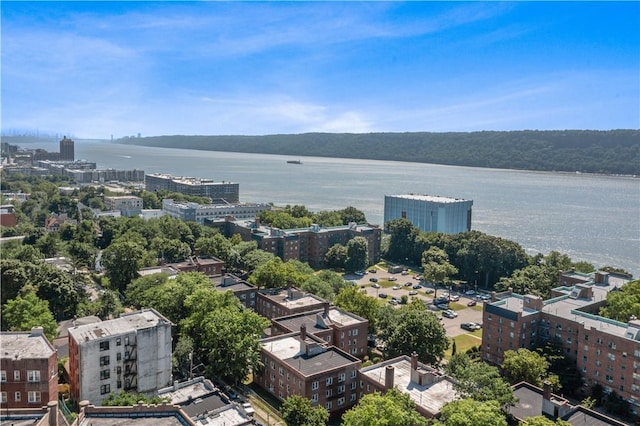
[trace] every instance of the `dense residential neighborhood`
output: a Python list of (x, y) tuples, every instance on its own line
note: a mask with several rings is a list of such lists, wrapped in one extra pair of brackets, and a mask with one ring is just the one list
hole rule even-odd
[(574, 261), (559, 252), (529, 256), (519, 244), (472, 230), (471, 200), (410, 194), (385, 197), (385, 224), (368, 224), (363, 213), (352, 207), (313, 213), (302, 205), (242, 204), (239, 184), (165, 174), (119, 173), (105, 177), (88, 163), (80, 174), (70, 138), (60, 140), (60, 153), (33, 152), (3, 143), (1, 230), (2, 331), (0, 335), (0, 422), (46, 425), (132, 424), (183, 425), (366, 425), (381, 417), (396, 425), (518, 425), (620, 425), (639, 420), (640, 406), (640, 282), (624, 270)]

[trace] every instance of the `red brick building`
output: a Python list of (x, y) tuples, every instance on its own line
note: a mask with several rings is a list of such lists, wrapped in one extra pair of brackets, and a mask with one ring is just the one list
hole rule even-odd
[(0, 407), (4, 409), (41, 407), (51, 401), (58, 401), (58, 382), (57, 351), (47, 339), (41, 327), (34, 327), (31, 332), (0, 332), (0, 339), (1, 354), (0, 359), (0, 376), (1, 398)]
[(495, 297), (493, 301), (486, 304), (483, 311), (483, 337), (481, 351), (484, 360), (498, 365), (502, 363), (505, 351), (526, 348), (533, 349), (553, 340), (561, 345), (566, 357), (575, 360), (576, 366), (583, 376), (585, 387), (601, 384), (607, 393), (614, 391), (629, 403), (632, 412), (636, 415), (640, 414), (640, 321), (631, 317), (626, 323), (598, 316), (599, 308), (606, 304), (606, 297), (609, 291), (614, 291), (630, 281), (630, 277), (599, 272), (590, 276), (571, 272), (559, 275), (561, 286), (552, 290), (553, 299), (545, 300), (533, 295), (521, 295), (510, 292)]
[(167, 266), (171, 266), (180, 272), (200, 272), (208, 276), (219, 276), (223, 274), (224, 262), (220, 259), (213, 257), (200, 257), (194, 256), (182, 262), (167, 264)]
[(269, 319), (307, 312), (315, 310), (324, 309), (325, 300), (312, 294), (290, 287), (289, 288), (271, 289), (267, 289), (258, 291), (255, 309), (257, 313)]
[(313, 406), (324, 406), (332, 417), (339, 415), (356, 404), (358, 397), (358, 371), (361, 366), (361, 360), (348, 354), (316, 337), (307, 333), (303, 324), (300, 331), (261, 340), (261, 359), (264, 366), (254, 373), (254, 381), (281, 401), (292, 395), (299, 395), (310, 400)]

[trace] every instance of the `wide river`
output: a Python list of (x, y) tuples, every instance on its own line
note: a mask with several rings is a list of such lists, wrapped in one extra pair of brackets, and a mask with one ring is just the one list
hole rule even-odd
[[(574, 261), (585, 260), (599, 267), (607, 265), (624, 268), (636, 276), (640, 275), (640, 178), (545, 172), (535, 172), (463, 167), (404, 162), (304, 157), (155, 148), (94, 141), (76, 141), (76, 158), (97, 162), (98, 168), (141, 169), (148, 173), (160, 172), (183, 176), (211, 178), (217, 181), (232, 181), (240, 184), (240, 199), (244, 202), (272, 202), (277, 205), (302, 204), (313, 211), (341, 209), (351, 205), (363, 211), (371, 224), (382, 224), (384, 195), (412, 193), (446, 196), (473, 200), (472, 229), (518, 242), (529, 254), (548, 253), (553, 250), (569, 255)], [(41, 146), (51, 151), (59, 150), (56, 145)], [(303, 164), (288, 164), (286, 160), (301, 160)]]

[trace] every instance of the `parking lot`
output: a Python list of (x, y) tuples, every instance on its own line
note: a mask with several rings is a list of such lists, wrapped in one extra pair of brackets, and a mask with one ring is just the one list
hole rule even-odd
[[(391, 274), (384, 270), (376, 268), (377, 273), (366, 272), (362, 277), (354, 274), (344, 275), (345, 279), (354, 282), (370, 296), (387, 303), (395, 297), (399, 301), (404, 294), (408, 297), (409, 302), (416, 297), (428, 304), (432, 303), (435, 290), (432, 285), (427, 285), (422, 281), (415, 279), (413, 275)], [(468, 302), (475, 300), (472, 296), (452, 292), (452, 296), (459, 296), (459, 301), (450, 303), (450, 308), (456, 312), (457, 317), (453, 318), (442, 317), (442, 310), (435, 308), (433, 312), (440, 317), (449, 337), (453, 337), (463, 334), (469, 334), (469, 331), (462, 329), (459, 325), (466, 322), (482, 323), (482, 309), (478, 309), (483, 304), (479, 300), (476, 307), (467, 307)], [(442, 296), (447, 290), (439, 288), (437, 292), (438, 297)], [(420, 284), (422, 288), (416, 289), (412, 288), (415, 284)], [(418, 293), (414, 295), (409, 295), (413, 291)], [(397, 308), (402, 305), (392, 305)], [(386, 299), (380, 296), (387, 295)], [(376, 279), (377, 283), (370, 280)]]

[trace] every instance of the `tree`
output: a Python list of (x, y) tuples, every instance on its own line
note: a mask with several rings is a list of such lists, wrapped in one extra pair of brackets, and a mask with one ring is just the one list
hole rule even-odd
[(231, 292), (220, 292), (207, 288), (198, 288), (184, 300), (184, 306), (188, 314), (180, 324), (182, 332), (191, 337), (200, 359), (208, 359), (208, 373), (236, 382), (244, 379), (253, 370), (261, 366), (260, 355), (260, 338), (264, 329), (270, 325), (269, 320), (245, 308)]
[(481, 362), (472, 361), (467, 354), (457, 353), (450, 361), (445, 368), (448, 374), (456, 379), (455, 389), (465, 398), (470, 398), (480, 402), (491, 401), (497, 401), (503, 412), (516, 401), (511, 387), (507, 382), (503, 380), (497, 368)]
[(118, 240), (109, 245), (103, 252), (101, 263), (106, 270), (106, 275), (109, 279), (111, 288), (120, 292), (124, 292), (129, 284), (136, 276), (143, 263), (144, 253), (144, 248), (136, 243), (131, 241), (123, 240)]
[(396, 219), (386, 223), (385, 228), (389, 231), (390, 235), (388, 251), (386, 256), (389, 260), (393, 260), (401, 262), (405, 262), (405, 259), (412, 258), (414, 242), (419, 233), (419, 229), (414, 226), (411, 222), (406, 219)]
[(426, 419), (417, 412), (414, 404), (409, 395), (403, 393), (396, 388), (392, 388), (383, 395), (377, 392), (365, 395), (355, 407), (345, 412), (342, 418), (342, 426), (422, 426), (426, 425)]
[(600, 309), (600, 315), (623, 322), (628, 322), (632, 316), (640, 319), (640, 280), (635, 280), (624, 285), (617, 291), (611, 291), (607, 293), (607, 303), (604, 307)]
[(18, 296), (14, 299), (7, 302), (3, 307), (2, 326), (2, 330), (21, 331), (29, 331), (34, 327), (43, 327), (45, 335), (51, 342), (58, 335), (57, 325), (46, 301), (39, 299), (33, 291), (29, 291), (23, 296)]
[(366, 224), (367, 222), (365, 215), (363, 212), (354, 207), (350, 206), (338, 211), (342, 219), (342, 225), (348, 225), (349, 223)]
[(377, 322), (379, 305), (377, 300), (359, 291), (356, 286), (349, 286), (340, 290), (333, 303), (345, 310), (368, 320), (369, 324), (369, 331), (374, 332), (376, 328)]
[(539, 387), (543, 386), (543, 381), (547, 376), (549, 365), (548, 361), (541, 355), (536, 352), (521, 348), (516, 351), (510, 349), (504, 353), (504, 359), (502, 367), (513, 384), (525, 381)]
[(437, 297), (437, 285), (441, 284), (446, 286), (449, 282), (449, 278), (458, 272), (457, 268), (449, 263), (449, 259), (447, 253), (443, 250), (436, 247), (431, 247), (430, 249), (424, 252), (422, 256), (423, 278), (428, 282), (433, 283), (436, 290), (433, 298)]
[(336, 269), (345, 268), (346, 266), (348, 256), (347, 251), (347, 247), (343, 245), (339, 244), (335, 244), (329, 248), (325, 255), (324, 259), (325, 263), (328, 268)]
[(161, 404), (169, 399), (156, 396), (149, 398), (142, 394), (125, 392), (125, 391), (117, 393), (111, 392), (108, 397), (103, 400), (102, 403), (103, 406), (133, 406), (139, 403), (150, 404)]
[(348, 271), (353, 271), (362, 270), (366, 268), (368, 264), (368, 244), (366, 239), (362, 237), (355, 237), (347, 242), (347, 260), (344, 268)]
[(280, 411), (287, 426), (324, 426), (329, 419), (329, 415), (326, 409), (322, 406), (314, 407), (311, 404), (310, 400), (301, 396), (294, 395), (287, 398), (283, 403)]
[(284, 262), (278, 257), (274, 257), (273, 259), (259, 266), (249, 278), (249, 282), (261, 288), (275, 288), (289, 286), (300, 287), (303, 283), (313, 271), (306, 264), (306, 268), (302, 268), (300, 261), (290, 261)]
[(526, 418), (526, 425), (529, 426), (570, 426), (570, 423), (559, 419), (554, 421), (544, 416), (540, 415), (541, 416), (530, 417)]
[(320, 297), (329, 301), (333, 300), (334, 296), (333, 288), (330, 283), (323, 280), (319, 276), (312, 275), (301, 285), (301, 289), (305, 291)]
[(507, 426), (506, 418), (500, 407), (496, 401), (488, 401), (482, 402), (467, 398), (447, 403), (441, 410), (441, 417), (435, 426), (462, 426), (471, 425), (494, 426)]
[(433, 313), (427, 310), (423, 303), (418, 301), (396, 310), (395, 318), (380, 335), (386, 341), (388, 357), (406, 355), (416, 352), (420, 361), (429, 364), (437, 364), (443, 357), (449, 343), (444, 327)]

